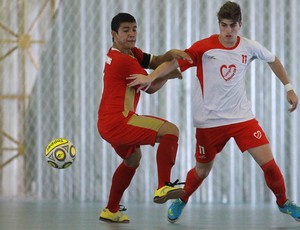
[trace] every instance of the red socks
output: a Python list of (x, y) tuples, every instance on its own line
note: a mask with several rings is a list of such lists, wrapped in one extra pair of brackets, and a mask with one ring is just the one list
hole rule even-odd
[[(277, 200), (277, 204), (282, 207), (283, 205), (287, 200), (286, 194), (286, 190), (283, 176), (282, 176), (281, 172), (276, 163), (273, 159), (265, 164), (261, 166), (261, 167), (264, 172), (265, 180), (267, 185), (275, 195)], [(195, 167), (188, 172), (186, 179), (186, 183), (184, 187), (185, 193), (181, 198), (183, 202), (187, 203), (190, 196), (194, 191), (196, 191), (203, 181), (204, 179), (199, 178), (196, 172)]]
[(187, 203), (190, 196), (196, 191), (203, 181), (204, 179), (199, 178), (199, 177), (196, 172), (196, 170), (197, 169), (193, 168), (188, 172), (186, 179), (186, 182), (184, 187), (185, 193), (180, 199), (184, 202)]
[(285, 184), (284, 179), (279, 168), (274, 160), (274, 159), (272, 160), (261, 166), (261, 167), (264, 172), (265, 180), (268, 187), (269, 187), (276, 197), (277, 201), (277, 203), (281, 208), (286, 201), (287, 201)]
[(156, 160), (157, 158), (158, 179), (158, 188), (160, 188), (164, 186), (166, 182), (170, 182), (171, 170), (171, 169), (175, 163), (178, 145), (178, 138), (176, 135), (166, 134), (168, 135), (164, 135), (160, 140), (160, 143), (157, 150), (157, 155)]
[(107, 207), (111, 212), (115, 213), (115, 212), (119, 211), (119, 204), (125, 190), (126, 190), (130, 183), (135, 173), (137, 167), (133, 168), (126, 166), (124, 162), (122, 162), (116, 170), (114, 174), (112, 179), (112, 183), (110, 191), (109, 200), (107, 206)]
[[(157, 151), (157, 158), (158, 178), (159, 188), (165, 185), (166, 182), (170, 182), (171, 169), (175, 163), (176, 156), (178, 144), (178, 137), (174, 135), (169, 134), (163, 136), (160, 141)], [(133, 168), (126, 166), (123, 161), (116, 170), (113, 176), (107, 208), (112, 212), (117, 212), (119, 209), (119, 204), (124, 192), (129, 185), (135, 173), (137, 167)]]
[[(178, 144), (178, 136), (168, 134), (162, 137), (159, 144), (157, 152), (157, 158), (158, 176), (159, 184), (158, 188), (164, 186), (166, 182), (170, 182), (170, 178), (171, 170), (175, 162)], [(111, 212), (117, 212), (119, 209), (119, 204), (124, 192), (129, 185), (135, 173), (137, 167), (133, 168), (126, 166), (123, 161), (116, 170), (113, 176), (109, 199), (107, 207)], [(264, 173), (265, 179), (267, 185), (274, 194), (277, 200), (277, 204), (282, 207), (287, 200), (284, 179), (279, 168), (276, 163), (274, 159), (261, 166)], [(186, 182), (184, 187), (185, 193), (181, 198), (182, 201), (186, 203), (193, 192), (196, 191), (203, 181), (204, 179), (199, 178), (194, 167), (188, 173), (186, 178)]]

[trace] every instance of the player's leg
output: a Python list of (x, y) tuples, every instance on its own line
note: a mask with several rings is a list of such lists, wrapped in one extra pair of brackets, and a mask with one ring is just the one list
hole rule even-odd
[[(121, 141), (125, 145), (153, 145), (157, 142), (159, 142), (157, 153), (158, 177), (159, 184), (158, 188), (155, 192), (155, 197), (154, 202), (159, 203), (164, 203), (169, 199), (173, 199), (181, 196), (184, 192), (183, 188), (175, 187), (174, 184), (170, 183), (170, 177), (171, 169), (174, 165), (177, 151), (179, 130), (175, 125), (163, 119), (152, 116), (144, 116), (133, 114), (127, 122), (121, 126), (118, 126), (117, 130), (114, 135), (110, 134), (110, 143), (117, 144)], [(165, 187), (166, 182), (168, 185)]]
[(175, 200), (169, 208), (168, 211), (168, 221), (172, 223), (175, 223), (179, 218), (182, 213), (182, 211), (187, 203), (189, 198), (200, 186), (204, 180), (209, 174), (213, 166), (213, 161), (206, 163), (202, 163), (196, 162), (196, 166), (193, 168), (187, 173), (185, 185), (184, 187), (185, 193), (181, 198)]
[(280, 170), (273, 157), (269, 143), (264, 145), (248, 149), (248, 151), (250, 154), (262, 169), (264, 173), (265, 180), (268, 187), (269, 187), (276, 197), (278, 206), (282, 206), (287, 201), (285, 183), (284, 184), (284, 179)]
[(196, 161), (196, 166), (190, 170), (187, 174), (185, 185), (184, 187), (185, 193), (180, 199), (176, 199), (168, 209), (168, 221), (173, 223), (177, 221), (181, 214), (183, 209), (188, 201), (189, 197), (197, 190), (204, 180), (209, 174), (213, 166), (214, 159), (217, 153), (221, 151), (229, 138), (224, 135), (224, 128), (226, 131), (227, 127), (217, 127), (219, 128), (203, 129), (196, 129), (196, 151), (195, 155)]
[(234, 137), (241, 151), (243, 152), (247, 150), (254, 159), (263, 170), (266, 183), (275, 196), (279, 209), (283, 212), (288, 213), (293, 216), (296, 220), (300, 221), (300, 209), (295, 205), (288, 201), (286, 194), (285, 182), (282, 174), (279, 168), (274, 159), (273, 154), (270, 147), (269, 142), (264, 132), (258, 123), (256, 119), (255, 119), (238, 124), (232, 126), (236, 126), (231, 130), (236, 131)]
[(213, 166), (213, 164), (214, 160), (211, 161), (207, 163), (202, 163), (196, 162), (196, 167), (191, 169), (187, 174), (186, 183), (184, 187), (185, 193), (183, 197), (180, 199), (186, 203), (187, 203), (189, 198), (198, 188), (209, 174)]
[(187, 203), (189, 198), (196, 189), (200, 186), (202, 182), (209, 174), (213, 166), (213, 163), (217, 153), (221, 152), (221, 151), (229, 139), (230, 138), (223, 134), (226, 129), (226, 125), (221, 127), (212, 128), (206, 129), (196, 129), (196, 153), (195, 151), (196, 166), (189, 171), (187, 175), (186, 182), (185, 187), (184, 185), (185, 195), (180, 199)]
[(157, 135), (156, 142), (159, 142), (159, 147), (158, 145), (156, 160), (157, 158), (158, 180), (158, 187), (154, 194), (154, 203), (164, 203), (170, 199), (175, 199), (182, 196), (184, 193), (183, 189), (175, 186), (175, 184), (170, 183), (171, 174), (171, 170), (175, 162), (177, 153), (178, 143), (179, 130), (178, 130), (177, 126), (172, 123), (166, 121), (159, 129)]
[(287, 200), (285, 186), (283, 177), (275, 161), (270, 147), (269, 142), (264, 132), (258, 123), (256, 119), (255, 119), (235, 125), (237, 131), (236, 131), (234, 135), (236, 142), (243, 153), (246, 149), (262, 169), (264, 173), (265, 180), (268, 187), (269, 187), (276, 197), (278, 205), (282, 206)]
[(276, 197), (276, 201), (281, 212), (291, 215), (296, 221), (300, 221), (300, 207), (297, 206), (290, 201), (288, 199), (286, 195), (286, 190), (284, 178), (278, 166), (275, 161), (269, 144), (249, 149), (247, 150), (251, 155), (260, 166), (264, 173), (265, 180), (267, 185)]
[[(128, 156), (118, 167), (115, 171), (112, 178), (112, 182), (109, 196), (109, 200), (107, 205), (105, 209), (101, 213), (99, 219), (103, 221), (112, 222), (129, 223), (129, 218), (125, 215), (119, 211), (120, 206), (120, 202), (124, 192), (128, 187), (135, 173), (140, 161), (141, 157), (141, 153), (140, 148), (131, 147), (123, 146), (119, 146), (121, 147), (115, 148), (116, 152), (122, 157)], [(134, 151), (133, 153), (129, 153), (130, 151)]]
[(169, 122), (165, 122), (158, 131), (156, 140), (159, 144), (157, 150), (157, 157), (156, 155), (158, 174), (158, 188), (160, 188), (164, 186), (166, 182), (170, 182), (171, 170), (171, 169), (175, 163), (177, 153), (178, 143), (179, 130), (178, 129), (175, 125)]

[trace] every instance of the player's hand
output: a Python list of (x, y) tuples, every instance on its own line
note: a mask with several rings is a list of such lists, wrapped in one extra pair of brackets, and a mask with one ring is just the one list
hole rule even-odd
[(291, 90), (287, 92), (287, 99), (289, 103), (292, 106), (289, 109), (290, 112), (292, 112), (296, 110), (298, 103), (298, 98), (294, 91), (295, 90)]
[(181, 50), (175, 49), (170, 50), (169, 52), (174, 59), (178, 59), (185, 60), (191, 63), (193, 63), (193, 61), (189, 55), (185, 52)]
[(155, 79), (153, 79), (148, 75), (136, 74), (132, 74), (134, 75), (130, 75), (130, 77), (127, 77), (127, 80), (132, 80), (131, 82), (126, 85), (129, 87), (133, 87), (139, 85), (137, 92), (139, 92), (142, 88), (145, 91), (150, 87), (152, 82)]

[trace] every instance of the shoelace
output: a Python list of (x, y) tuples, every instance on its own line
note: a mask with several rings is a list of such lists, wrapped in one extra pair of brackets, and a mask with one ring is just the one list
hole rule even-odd
[(127, 211), (126, 207), (123, 205), (119, 205), (119, 210), (120, 212)]
[(177, 181), (171, 182), (166, 182), (166, 185), (169, 186), (174, 187), (176, 185), (181, 185), (186, 183), (184, 182), (179, 182), (179, 179), (175, 180)]

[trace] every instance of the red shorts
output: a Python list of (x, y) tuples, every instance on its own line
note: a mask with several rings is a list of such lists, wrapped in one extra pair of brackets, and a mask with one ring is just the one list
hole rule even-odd
[(142, 145), (154, 145), (156, 140), (158, 131), (161, 127), (167, 121), (161, 118), (156, 117), (152, 116), (141, 116), (134, 114), (128, 119), (124, 119), (124, 121), (119, 123), (113, 128), (109, 129), (109, 131), (105, 130), (105, 132), (99, 132), (103, 139), (110, 143), (120, 157), (124, 159), (128, 158), (134, 151)]
[(243, 152), (248, 149), (260, 146), (269, 143), (269, 142), (264, 132), (258, 123), (257, 119), (253, 119), (248, 121), (239, 123), (222, 126), (210, 128), (196, 128), (196, 150), (195, 157), (198, 163), (207, 163), (213, 160), (217, 153), (221, 152), (225, 145), (231, 137), (234, 138), (239, 148)]

